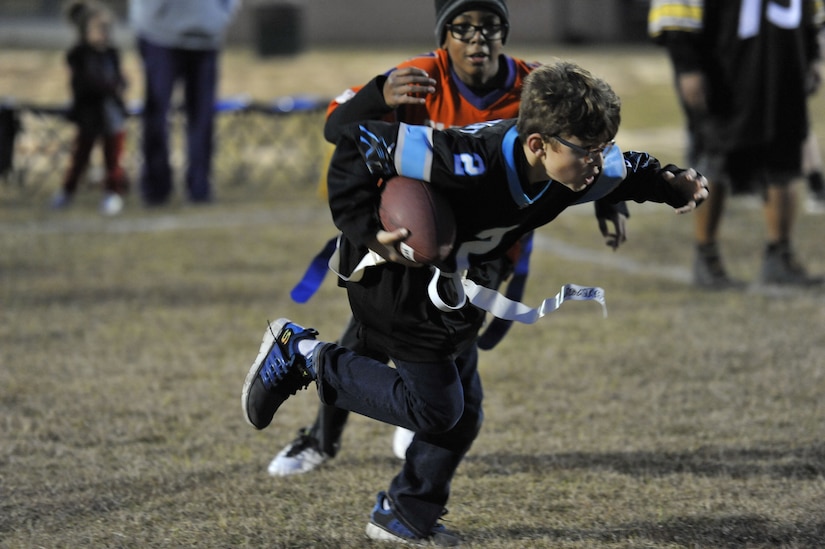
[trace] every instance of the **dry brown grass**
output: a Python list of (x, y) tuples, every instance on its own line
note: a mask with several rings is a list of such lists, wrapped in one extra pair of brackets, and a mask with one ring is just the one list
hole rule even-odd
[[(84, 192), (74, 210), (56, 216), (43, 208), (42, 197), (4, 195), (0, 207), (0, 547), (383, 547), (364, 540), (363, 529), (376, 492), (385, 488), (398, 466), (389, 449), (392, 428), (357, 416), (351, 421), (340, 457), (318, 472), (294, 479), (270, 479), (264, 470), (271, 456), (313, 417), (317, 400), (309, 390), (288, 401), (271, 428), (261, 434), (245, 425), (240, 408), (239, 390), (267, 319), (288, 316), (319, 329), (325, 338), (336, 338), (347, 312), (344, 297), (330, 280), (306, 306), (289, 302), (288, 293), (310, 257), (332, 233), (328, 214), (311, 187), (273, 181), (272, 187), (233, 190), (232, 199), (202, 209), (175, 204), (167, 210), (143, 211), (134, 200), (119, 219), (99, 219), (95, 211), (97, 191)], [(755, 287), (740, 293), (702, 293), (685, 284), (690, 258), (691, 221), (658, 206), (633, 206), (630, 242), (615, 255), (603, 249), (589, 212), (566, 215), (540, 232), (528, 295), (530, 303), (551, 294), (565, 281), (605, 286), (610, 317), (603, 321), (597, 305), (573, 302), (535, 326), (516, 326), (499, 348), (481, 357), (487, 396), (485, 428), (455, 478), (448, 519), (472, 547), (637, 548), (820, 547), (825, 536), (825, 447), (822, 430), (825, 423), (825, 295), (822, 290), (772, 290)], [(680, 123), (661, 52), (643, 50), (632, 53), (575, 50), (565, 53), (613, 80), (625, 100), (626, 138), (660, 154), (678, 155)], [(311, 52), (293, 60), (259, 61), (242, 52), (229, 52), (222, 87), (227, 94), (243, 91), (262, 97), (309, 91), (330, 95), (396, 62), (404, 53)], [(36, 51), (0, 54), (0, 92), (49, 102), (61, 96), (53, 55)], [(735, 201), (725, 223), (725, 247), (734, 274), (753, 280), (758, 268), (762, 229), (759, 213), (748, 200)], [(821, 216), (802, 215), (797, 243), (812, 271), (825, 272)], [(7, 67), (22, 59), (13, 84)], [(545, 60), (549, 52), (524, 56)]]

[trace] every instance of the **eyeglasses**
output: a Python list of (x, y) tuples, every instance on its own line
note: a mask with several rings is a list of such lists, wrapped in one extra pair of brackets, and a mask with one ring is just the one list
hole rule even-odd
[(466, 23), (450, 24), (446, 25), (450, 32), (451, 36), (455, 39), (463, 41), (471, 41), (477, 32), (480, 32), (483, 38), (487, 40), (499, 40), (503, 39), (508, 29), (508, 24), (487, 24), (479, 26)]
[(550, 137), (555, 139), (573, 151), (579, 157), (590, 160), (594, 160), (597, 155), (605, 155), (615, 144), (615, 140), (613, 140), (600, 147), (589, 149), (583, 147), (570, 142), (556, 135)]

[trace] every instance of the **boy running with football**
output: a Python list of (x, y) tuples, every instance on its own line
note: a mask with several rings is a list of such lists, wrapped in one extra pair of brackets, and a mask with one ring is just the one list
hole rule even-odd
[[(435, 36), (439, 49), (410, 59), (362, 86), (348, 89), (330, 104), (325, 130), (325, 137), (333, 143), (341, 127), (360, 120), (376, 119), (425, 125), (441, 129), (490, 120), (513, 118), (517, 116), (523, 80), (538, 64), (511, 57), (502, 52), (509, 32), (508, 9), (505, 0), (435, 0), (436, 21)], [(348, 410), (320, 404), (314, 425), (300, 430), (297, 437), (271, 460), (267, 471), (274, 476), (284, 476), (309, 472), (337, 455), (348, 415)], [(509, 254), (488, 263), (489, 287), (497, 288), (509, 277), (508, 296), (520, 299), (527, 273), (532, 234), (528, 234)], [(625, 240), (625, 218), (627, 210), (623, 203), (611, 208), (601, 204), (597, 211), (600, 229), (608, 244), (615, 249)], [(492, 322), (485, 330), (478, 347), (490, 350), (506, 331), (510, 323), (499, 319)], [(358, 346), (358, 323), (354, 320), (349, 323), (338, 342), (342, 345), (366, 354), (367, 350)], [(403, 459), (412, 433), (399, 427), (396, 431), (393, 447), (397, 456)], [(313, 274), (316, 280), (322, 280), (326, 266), (325, 261), (314, 262), (323, 270)], [(477, 349), (473, 346), (465, 351), (467, 360), (475, 361)]]
[[(707, 181), (694, 171), (665, 166), (644, 152), (621, 152), (613, 142), (620, 122), (620, 100), (606, 83), (572, 63), (561, 62), (536, 68), (526, 79), (518, 118), (443, 130), (372, 120), (342, 128), (328, 174), (329, 203), (334, 223), (342, 232), (338, 251), (340, 284), (346, 288), (354, 317), (361, 325), (358, 337), (393, 360), (395, 368), (341, 346), (316, 340), (317, 332), (282, 318), (267, 328), (259, 352), (245, 380), (241, 398), (245, 417), (256, 429), (265, 429), (284, 400), (315, 381), (320, 401), (416, 432), (401, 470), (377, 499), (366, 532), (372, 539), (456, 546), (460, 538), (439, 524), (455, 471), (477, 434), (482, 418), (482, 386), (475, 362), (458, 360), (464, 350), (473, 345), (486, 311), (470, 302), (446, 312), (434, 304), (427, 289), (430, 283), (485, 284), (478, 271), (485, 261), (500, 257), (526, 233), (552, 221), (569, 206), (601, 199), (613, 203), (628, 200), (666, 203), (680, 212), (692, 211), (707, 195)], [(406, 230), (383, 231), (376, 212), (381, 190), (378, 182), (398, 175), (424, 180), (447, 199), (454, 212), (457, 229), (455, 244), (442, 279), (433, 268), (405, 266), (394, 245), (406, 237)], [(361, 262), (372, 250), (384, 260), (363, 269)]]

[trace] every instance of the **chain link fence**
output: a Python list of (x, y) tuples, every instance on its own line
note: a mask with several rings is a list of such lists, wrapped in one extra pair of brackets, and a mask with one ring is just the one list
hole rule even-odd
[[(321, 176), (323, 152), (327, 146), (322, 133), (328, 99), (311, 96), (290, 96), (263, 102), (237, 98), (222, 99), (216, 105), (215, 142), (213, 164), (213, 184), (219, 192), (222, 187), (262, 187), (270, 185), (300, 185), (315, 184)], [(59, 188), (69, 164), (75, 129), (65, 117), (65, 106), (57, 106), (5, 103), (0, 106), (0, 183), (21, 192), (34, 193), (45, 188), (52, 190)], [(127, 140), (123, 163), (132, 182), (137, 181), (142, 161), (140, 108), (133, 108), (127, 123)], [(178, 108), (170, 116), (170, 160), (177, 177), (182, 177), (185, 166), (185, 116)], [(89, 176), (93, 180), (102, 163), (99, 150), (94, 150)]]

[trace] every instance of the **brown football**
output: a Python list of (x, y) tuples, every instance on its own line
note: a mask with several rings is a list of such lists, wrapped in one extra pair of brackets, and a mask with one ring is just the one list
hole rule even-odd
[(448, 201), (431, 187), (427, 182), (402, 176), (396, 176), (384, 182), (380, 201), (379, 212), (380, 219), (385, 230), (392, 231), (405, 227), (410, 233), (408, 238), (398, 244), (397, 249), (406, 258), (417, 263), (428, 264), (441, 261), (448, 257), (453, 247), (456, 234), (455, 220), (452, 209)]

